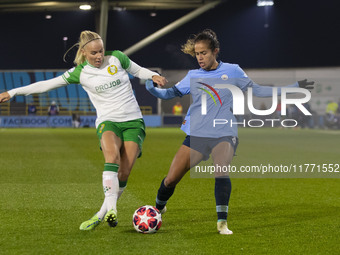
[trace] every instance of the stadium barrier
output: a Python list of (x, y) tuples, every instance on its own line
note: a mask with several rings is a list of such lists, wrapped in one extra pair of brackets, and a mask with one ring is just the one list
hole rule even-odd
[[(94, 108), (92, 104), (88, 98), (53, 98), (45, 97), (47, 98), (37, 97), (33, 97), (25, 103), (17, 102), (4, 103), (0, 104), (0, 115), (4, 116), (17, 115), (28, 115), (30, 114), (28, 110), (30, 104), (36, 107), (36, 111), (34, 115), (43, 116), (48, 114), (48, 110), (50, 104), (54, 101), (58, 105), (59, 109), (59, 115), (70, 115), (74, 114), (81, 115), (95, 115), (96, 113)], [(140, 106), (143, 115), (151, 115), (153, 110), (151, 106)]]
[(6, 116), (10, 115), (10, 103), (3, 103), (1, 104), (0, 105), (0, 115), (4, 115)]
[[(75, 117), (77, 117), (80, 123), (78, 127), (95, 127), (96, 113), (94, 107), (88, 98), (50, 98), (46, 93), (45, 97), (36, 97), (34, 96), (29, 98), (26, 103), (11, 101), (13, 102), (4, 103), (0, 104), (0, 127), (5, 128), (37, 127), (41, 128), (48, 127), (75, 127)], [(147, 126), (157, 127), (162, 125), (163, 122), (161, 116), (156, 115), (152, 115), (154, 109), (150, 106), (139, 106), (144, 117)], [(59, 108), (59, 114), (55, 116), (48, 116), (48, 110), (49, 106), (54, 100)], [(34, 105), (37, 110), (34, 114), (28, 112), (29, 105)]]
[[(46, 95), (46, 97), (32, 97), (27, 100), (27, 103), (23, 103), (14, 101), (7, 103), (0, 104), (0, 127), (6, 128), (15, 127), (75, 127), (75, 118), (81, 121), (79, 127), (95, 127), (96, 112), (92, 104), (88, 98), (51, 98)], [(184, 119), (184, 115), (178, 116), (171, 114), (154, 115), (152, 106), (140, 106), (146, 125), (150, 127), (159, 127), (163, 126), (174, 127), (180, 127), (180, 126)], [(306, 127), (312, 128), (316, 127), (321, 128), (325, 127), (324, 115), (314, 114), (305, 124)], [(48, 108), (52, 101), (55, 101), (59, 107), (59, 116), (48, 116)], [(28, 109), (29, 105), (33, 105), (37, 108), (35, 114), (29, 114)], [(244, 118), (247, 122), (251, 117), (257, 119), (262, 119), (264, 116), (251, 116), (245, 115)], [(264, 122), (264, 126), (269, 126), (270, 122)], [(275, 119), (278, 116), (271, 116)]]
[[(95, 115), (78, 115), (79, 122), (79, 126), (75, 122), (71, 115), (46, 116), (18, 115), (19, 116), (12, 115), (14, 116), (0, 116), (0, 128), (39, 128), (58, 127), (95, 127), (95, 123), (96, 117)], [(175, 126), (180, 127), (181, 121), (176, 123), (173, 121), (171, 125), (164, 123), (164, 116), (158, 115), (144, 115), (143, 118), (147, 127)], [(178, 116), (174, 116), (176, 121), (178, 120)], [(169, 115), (166, 120), (169, 121)]]

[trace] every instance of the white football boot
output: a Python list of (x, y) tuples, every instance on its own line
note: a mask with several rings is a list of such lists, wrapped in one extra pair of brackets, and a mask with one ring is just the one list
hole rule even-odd
[(226, 235), (230, 235), (234, 233), (232, 231), (228, 229), (227, 222), (228, 221), (223, 220), (225, 221), (218, 221), (217, 224), (217, 229), (220, 235), (221, 234)]

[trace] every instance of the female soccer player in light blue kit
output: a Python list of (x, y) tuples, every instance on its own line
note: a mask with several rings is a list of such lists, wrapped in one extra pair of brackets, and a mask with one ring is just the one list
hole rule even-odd
[(117, 223), (117, 200), (125, 188), (129, 175), (137, 157), (140, 156), (145, 135), (145, 127), (141, 112), (133, 92), (128, 73), (141, 79), (151, 79), (159, 85), (165, 85), (166, 79), (158, 74), (140, 66), (129, 59), (126, 55), (119, 51), (105, 52), (102, 39), (98, 34), (90, 31), (82, 31), (78, 43), (79, 48), (74, 62), (77, 66), (69, 70), (62, 75), (49, 80), (37, 82), (27, 86), (14, 89), (0, 94), (0, 103), (7, 101), (15, 95), (26, 95), (45, 92), (69, 84), (81, 84), (96, 109), (97, 117), (96, 121), (97, 133), (105, 160), (104, 170), (102, 177), (105, 198), (100, 210), (90, 219), (80, 224), (80, 230), (93, 230), (101, 221), (106, 221), (113, 228)]
[[(251, 87), (254, 94), (259, 97), (267, 97), (272, 96), (272, 88), (258, 85), (253, 82), (238, 65), (221, 62), (216, 61), (219, 51), (219, 43), (215, 33), (211, 30), (207, 29), (187, 41), (187, 42), (182, 48), (183, 52), (191, 55), (196, 58), (200, 67), (199, 69), (189, 71), (185, 78), (171, 88), (165, 89), (161, 89), (154, 87), (152, 81), (147, 81), (146, 86), (148, 91), (155, 96), (164, 99), (169, 99), (188, 94), (192, 95), (192, 102), (181, 128), (187, 135), (183, 143), (174, 157), (167, 175), (162, 181), (156, 199), (156, 206), (163, 214), (166, 210), (165, 205), (174, 192), (175, 187), (190, 168), (207, 159), (211, 155), (215, 165), (228, 167), (230, 164), (235, 153), (238, 143), (237, 126), (220, 125), (214, 129), (212, 125), (211, 119), (226, 119), (233, 123), (237, 122), (232, 112), (233, 102), (232, 94), (226, 89), (215, 89), (213, 84), (223, 83), (227, 82), (235, 86), (244, 91)], [(227, 172), (215, 173), (215, 196), (217, 216), (217, 229), (220, 234), (228, 235), (234, 233), (227, 227), (227, 220), (228, 206), (231, 190), (231, 182)], [(208, 92), (213, 90), (219, 97), (219, 101), (216, 106), (214, 102), (210, 97), (206, 101), (206, 114), (202, 113), (202, 91)], [(310, 88), (314, 82), (308, 82), (304, 80), (288, 86), (291, 87), (306, 87)], [(280, 87), (277, 92), (280, 93)]]

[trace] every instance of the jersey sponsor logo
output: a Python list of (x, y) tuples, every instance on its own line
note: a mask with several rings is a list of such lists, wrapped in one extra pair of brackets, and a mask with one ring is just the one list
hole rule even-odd
[(107, 84), (101, 85), (95, 87), (96, 91), (96, 92), (100, 93), (112, 88), (119, 87), (117, 86), (121, 85), (121, 83), (120, 79), (118, 79), (116, 80), (111, 82)]
[(112, 75), (116, 74), (118, 70), (117, 66), (113, 65), (110, 65), (107, 69), (108, 73)]

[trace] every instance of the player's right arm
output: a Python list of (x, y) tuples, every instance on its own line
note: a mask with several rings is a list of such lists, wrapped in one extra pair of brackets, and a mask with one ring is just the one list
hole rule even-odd
[(154, 86), (154, 84), (152, 80), (147, 80), (146, 83), (146, 89), (154, 96), (161, 99), (171, 99), (178, 96), (179, 97), (183, 96), (178, 89), (174, 86), (170, 88), (165, 89), (161, 89)]
[(37, 94), (46, 92), (53, 89), (67, 85), (66, 81), (61, 77), (63, 76), (60, 76), (47, 80), (36, 82), (29, 85), (13, 89), (8, 91), (9, 92), (4, 92), (0, 94), (0, 103), (8, 101), (8, 100), (14, 96), (19, 95), (24, 95), (26, 96), (32, 94)]
[(0, 94), (0, 103), (8, 101), (11, 97), (10, 96), (8, 92), (4, 92)]

